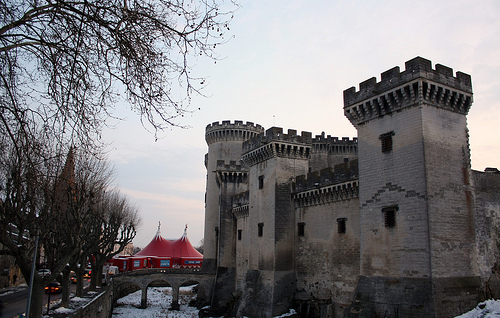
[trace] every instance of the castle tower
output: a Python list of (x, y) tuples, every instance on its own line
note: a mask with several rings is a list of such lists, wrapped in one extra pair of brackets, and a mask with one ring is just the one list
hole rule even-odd
[(324, 132), (320, 135), (316, 135), (312, 140), (312, 144), (310, 164), (309, 171), (318, 171), (325, 168), (334, 166), (343, 163), (348, 163), (349, 161), (356, 160), (358, 155), (357, 150), (357, 138), (351, 139), (347, 137), (338, 138), (327, 135), (327, 137)]
[(312, 135), (308, 132), (303, 132), (298, 136), (296, 130), (289, 130), (285, 135), (282, 128), (272, 127), (264, 133), (243, 143), (243, 160), (249, 168), (248, 186), (249, 190), (249, 203), (247, 217), (238, 219), (238, 230), (242, 231), (243, 240), (237, 240), (237, 251), (247, 253), (248, 264), (246, 266), (246, 287), (242, 288), (242, 298), (238, 314), (251, 316), (258, 311), (262, 317), (272, 317), (287, 311), (294, 293), (296, 284), (296, 277), (294, 271), (294, 258), (295, 222), (291, 197), (291, 187), (292, 181), (297, 176), (307, 174), (312, 144)]
[(205, 138), (208, 145), (208, 152), (205, 157), (205, 165), (207, 169), (206, 201), (205, 208), (204, 258), (203, 270), (215, 271), (216, 267), (234, 267), (234, 225), (230, 200), (233, 195), (246, 190), (246, 181), (248, 169), (241, 165), (242, 147), (243, 142), (263, 132), (263, 128), (250, 122), (234, 121), (236, 122), (225, 121), (221, 123), (217, 122), (207, 125)]
[(361, 234), (360, 261), (360, 277), (356, 293), (355, 310), (359, 317), (384, 315), (391, 316), (397, 312), (399, 316), (440, 317), (451, 317), (471, 308), (477, 303), (479, 281), (475, 264), (473, 207), (469, 181), (470, 161), (466, 117), (472, 102), (472, 84), (470, 75), (459, 72), (454, 77), (452, 68), (437, 64), (433, 70), (431, 61), (418, 57), (407, 62), (402, 73), (397, 66), (381, 74), (380, 83), (373, 78), (361, 83), (358, 91), (353, 87), (344, 92), (344, 113), (358, 131), (360, 230)]

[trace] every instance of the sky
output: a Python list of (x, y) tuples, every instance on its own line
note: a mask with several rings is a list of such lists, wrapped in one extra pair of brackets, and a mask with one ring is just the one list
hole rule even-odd
[(433, 65), (442, 64), (472, 76), (474, 100), (468, 119), (473, 169), (482, 171), (487, 167), (500, 167), (500, 35), (500, 0), (421, 0), (417, 1), (395, 0), (286, 0), (239, 0), (240, 8), (236, 11), (227, 37), (231, 40), (218, 48), (219, 61), (197, 60), (193, 68), (194, 75), (207, 76), (206, 97), (193, 97), (191, 109), (200, 109), (182, 118), (181, 123), (190, 129), (173, 128), (162, 133), (156, 142), (154, 135), (141, 126), (138, 115), (129, 111), (130, 105), (116, 105), (118, 115), (124, 119), (102, 133), (109, 144), (108, 157), (116, 167), (116, 186), (130, 198), (140, 212), (142, 223), (134, 240), (134, 246), (144, 247), (152, 240), (161, 221), (161, 235), (168, 239), (178, 239), (182, 234), (187, 223), (190, 242), (197, 247), (204, 234), (204, 200), (206, 173), (204, 156), (208, 149), (204, 138), (206, 125), (216, 121), (237, 120), (255, 122), (267, 129), (273, 126), (312, 132), (313, 136), (323, 133), (339, 137), (355, 137), (357, 132), (343, 114), (343, 91), (353, 86), (359, 89), (359, 83), (374, 76), (380, 81), (380, 73), (398, 65), (403, 72), (405, 62), (418, 56), (431, 60)]

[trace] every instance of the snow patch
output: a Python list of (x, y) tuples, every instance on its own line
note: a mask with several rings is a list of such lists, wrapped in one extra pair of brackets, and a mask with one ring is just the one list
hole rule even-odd
[[(118, 305), (113, 310), (112, 318), (130, 318), (153, 317), (186, 318), (194, 318), (198, 317), (198, 309), (188, 306), (189, 300), (196, 298), (195, 294), (191, 292), (191, 287), (181, 287), (179, 294), (180, 311), (173, 311), (169, 309), (172, 301), (172, 291), (171, 287), (153, 287), (148, 289), (148, 295), (147, 308), (140, 310), (141, 294), (140, 290), (121, 298), (117, 301)], [(455, 318), (500, 318), (500, 300), (488, 300), (479, 304), (472, 310)], [(273, 318), (283, 318), (292, 316), (296, 314), (296, 310), (290, 309), (291, 310), (287, 313)]]
[(481, 303), (480, 303), (472, 310), (459, 316), (454, 318), (496, 318), (500, 317), (500, 300), (487, 300)]

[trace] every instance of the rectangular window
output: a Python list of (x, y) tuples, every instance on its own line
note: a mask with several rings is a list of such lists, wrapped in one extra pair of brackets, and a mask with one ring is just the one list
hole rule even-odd
[(398, 210), (398, 206), (392, 206), (390, 207), (386, 207), (382, 209), (382, 211), (384, 215), (384, 223), (385, 227), (390, 228), (394, 228), (396, 225), (396, 213)]
[(160, 267), (170, 267), (170, 260), (160, 260)]
[(393, 143), (392, 136), (396, 135), (395, 134), (394, 131), (392, 131), (387, 133), (386, 133), (379, 136), (379, 140), (381, 140), (381, 149), (383, 153), (387, 153), (392, 151), (393, 147)]
[(242, 230), (238, 230), (238, 235), (237, 233), (238, 240), (241, 240), (242, 238)]
[(264, 176), (262, 175), (258, 177), (259, 185), (259, 189), (263, 189), (264, 183)]
[(258, 236), (261, 237), (263, 236), (263, 229), (264, 223), (259, 223), (258, 226)]
[(337, 221), (338, 228), (338, 232), (339, 234), (343, 234), (346, 233), (346, 218), (338, 218)]
[(301, 237), (305, 235), (305, 224), (304, 222), (300, 222), (299, 224), (298, 222), (298, 236)]

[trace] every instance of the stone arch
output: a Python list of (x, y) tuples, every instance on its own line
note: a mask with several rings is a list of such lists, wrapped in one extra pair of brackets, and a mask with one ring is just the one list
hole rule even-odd
[(147, 291), (149, 287), (171, 287), (173, 288), (171, 284), (169, 283), (167, 279), (163, 278), (153, 277), (153, 278), (146, 281), (141, 288), (142, 293), (141, 296), (141, 303), (140, 308), (144, 308), (143, 309), (147, 307)]
[(179, 272), (171, 273), (164, 271), (159, 272), (150, 270), (142, 271), (134, 271), (136, 272), (118, 274), (113, 277), (112, 282), (115, 297), (114, 302), (119, 298), (128, 295), (123, 292), (117, 292), (122, 289), (130, 290), (129, 294), (140, 289), (142, 291), (140, 308), (147, 308), (147, 288), (156, 285), (168, 286), (172, 287), (173, 301), (172, 299), (171, 309), (178, 310), (180, 306), (178, 302), (179, 298), (179, 288), (188, 284), (198, 284), (197, 297), (197, 305), (204, 303), (209, 299), (213, 282), (213, 275), (209, 274), (193, 273), (187, 273)]
[(181, 292), (180, 288), (183, 287), (190, 287), (192, 291), (196, 294), (196, 297), (195, 304), (197, 308), (199, 304), (200, 306), (200, 302), (198, 299), (198, 292), (200, 288), (203, 288), (202, 280), (195, 278), (188, 278), (181, 282), (180, 286), (179, 287), (178, 298), (181, 294)]
[(141, 286), (134, 281), (126, 280), (128, 281), (119, 281), (113, 284), (113, 306), (116, 306), (116, 303), (118, 299), (128, 295), (139, 290), (141, 290)]

